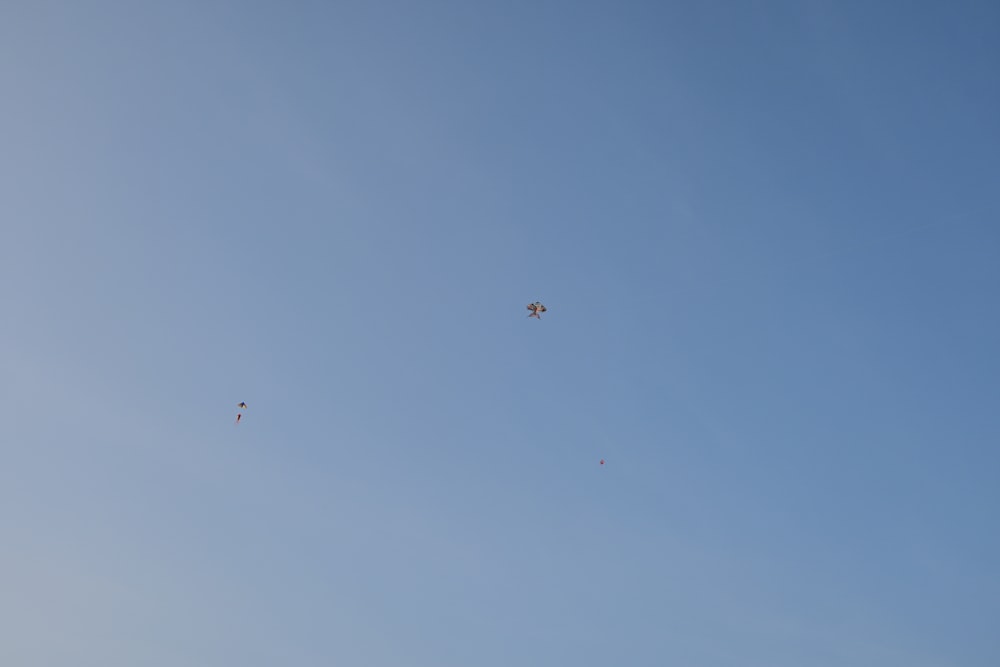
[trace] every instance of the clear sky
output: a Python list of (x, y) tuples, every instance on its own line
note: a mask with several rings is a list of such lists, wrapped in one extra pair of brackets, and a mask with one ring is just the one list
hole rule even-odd
[[(601, 1), (59, 2), (6, 0), (0, 17), (0, 664), (22, 667), (330, 666), (373, 667), (733, 667), (992, 667), (1000, 663), (999, 293), (1000, 285), (1000, 6), (995, 2), (637, 2)], [(550, 310), (529, 321), (525, 304), (540, 299)], [(243, 423), (234, 427), (237, 401), (250, 404)]]

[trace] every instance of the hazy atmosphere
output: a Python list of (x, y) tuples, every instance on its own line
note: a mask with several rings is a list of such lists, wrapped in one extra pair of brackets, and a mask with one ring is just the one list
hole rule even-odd
[[(994, 667), (1000, 663), (1000, 353), (1000, 121), (1000, 4), (995, 2), (661, 1), (4, 2), (0, 9), (0, 664), (15, 667), (611, 667)], [(526, 317), (534, 300), (548, 307), (539, 320)]]

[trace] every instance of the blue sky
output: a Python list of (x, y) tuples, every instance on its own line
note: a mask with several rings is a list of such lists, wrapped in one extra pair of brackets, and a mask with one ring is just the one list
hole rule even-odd
[[(134, 3), (7, 2), (0, 10), (0, 272), (5, 304), (0, 343), (0, 663), (25, 666), (327, 665), (384, 666), (992, 666), (1000, 660), (995, 620), (1000, 614), (998, 335), (1000, 8), (991, 2), (850, 3), (817, 1), (765, 3), (464, 2)], [(527, 320), (526, 302), (547, 304), (542, 321)], [(250, 404), (244, 424), (233, 427), (237, 401)]]

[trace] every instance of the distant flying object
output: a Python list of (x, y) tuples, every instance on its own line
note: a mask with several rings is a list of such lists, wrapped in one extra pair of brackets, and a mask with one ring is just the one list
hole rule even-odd
[(247, 408), (247, 404), (245, 402), (241, 402), (237, 404), (237, 407), (245, 410)]
[(528, 305), (527, 308), (530, 312), (528, 317), (534, 317), (540, 320), (540, 313), (544, 313), (547, 310), (545, 306), (539, 302), (535, 302)]
[[(235, 422), (236, 425), (239, 425), (243, 416), (242, 412), (238, 412)], [(241, 401), (241, 402), (237, 404), (237, 407), (242, 410), (247, 410), (247, 404)]]
[(600, 465), (603, 466), (605, 465), (605, 460), (603, 459), (600, 460)]

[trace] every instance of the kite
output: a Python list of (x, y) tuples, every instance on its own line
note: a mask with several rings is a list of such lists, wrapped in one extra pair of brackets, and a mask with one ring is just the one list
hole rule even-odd
[[(236, 405), (241, 410), (247, 410), (247, 404), (242, 401)], [(235, 423), (236, 425), (240, 424), (243, 414), (242, 412), (238, 412)]]
[(546, 312), (546, 307), (539, 302), (535, 302), (528, 305), (527, 308), (530, 312), (528, 317), (534, 317), (540, 320), (540, 313)]

